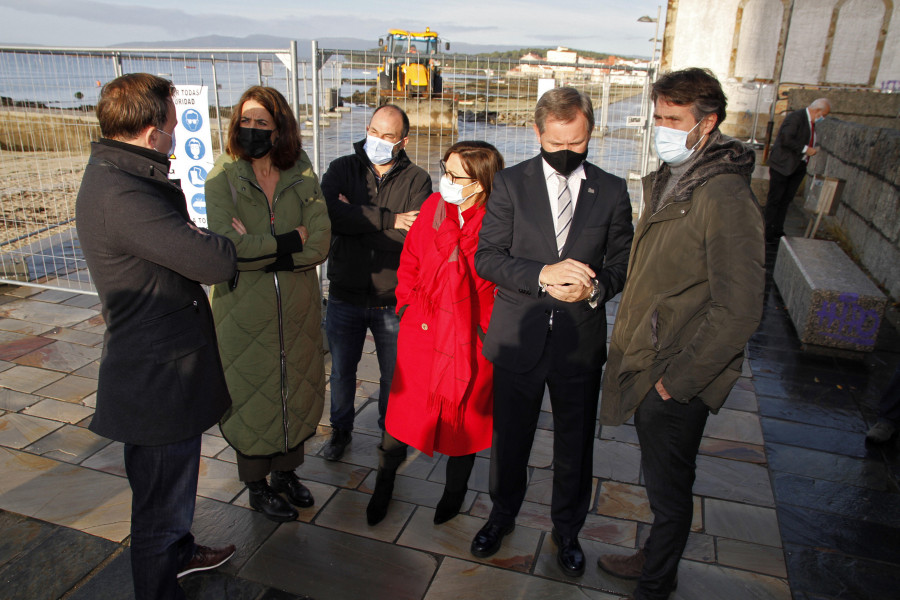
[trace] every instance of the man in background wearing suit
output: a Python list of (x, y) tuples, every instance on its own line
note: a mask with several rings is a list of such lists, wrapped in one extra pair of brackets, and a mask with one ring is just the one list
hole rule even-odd
[(817, 154), (815, 128), (815, 124), (829, 114), (831, 109), (829, 99), (819, 98), (810, 104), (806, 109), (794, 111), (786, 116), (778, 132), (768, 160), (769, 170), (769, 188), (765, 210), (766, 241), (772, 243), (784, 235), (783, 227), (789, 205), (796, 194), (806, 173), (806, 168), (809, 157)]
[(102, 138), (93, 144), (76, 202), (78, 237), (101, 302), (106, 328), (98, 380), (97, 405), (89, 430), (124, 444), (125, 470), (132, 489), (131, 546), (132, 575), (136, 600), (180, 600), (186, 598), (176, 579), (190, 573), (218, 567), (233, 555), (236, 547), (211, 548), (195, 544), (190, 531), (195, 507), (202, 433), (215, 424), (230, 405), (210, 308), (201, 283), (212, 284), (229, 280), (236, 270), (236, 253), (231, 240), (197, 228), (188, 219), (185, 198), (179, 186), (167, 178), (177, 121), (172, 82), (147, 73), (126, 74), (104, 85), (96, 109)]
[(604, 303), (622, 290), (633, 233), (632, 212), (625, 181), (585, 161), (594, 121), (591, 99), (573, 88), (565, 87), (546, 92), (537, 103), (534, 127), (542, 148), (539, 156), (497, 173), (481, 232), (475, 263), (478, 274), (498, 285), (498, 293), (482, 353), (494, 363), (494, 433), (491, 457), (490, 490), (493, 508), (488, 521), (472, 540), (471, 553), (482, 558), (498, 552), (504, 536), (511, 532), (526, 491), (528, 461), (538, 421), (545, 385), (549, 387), (554, 426), (554, 469), (551, 514), (558, 561), (566, 575), (581, 576), (585, 561), (577, 536), (586, 518), (591, 495), (592, 455), (601, 373), (606, 354), (606, 322)]

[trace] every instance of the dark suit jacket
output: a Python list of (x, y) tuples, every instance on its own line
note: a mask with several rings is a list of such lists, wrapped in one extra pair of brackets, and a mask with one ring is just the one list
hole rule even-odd
[[(553, 339), (562, 341), (554, 346), (554, 352), (562, 348), (565, 374), (600, 370), (606, 357), (606, 319), (603, 304), (623, 288), (633, 234), (632, 211), (625, 181), (585, 162), (586, 179), (582, 181), (570, 231), (561, 257), (557, 252), (554, 225), (540, 156), (499, 172), (495, 177), (474, 260), (479, 276), (498, 284), (498, 291), (483, 351), (487, 358), (504, 369), (520, 373), (530, 371), (541, 357), (548, 338), (548, 325), (553, 314)], [(566, 258), (571, 258), (590, 265), (597, 275), (602, 292), (598, 306), (591, 309), (586, 300), (575, 303), (561, 302), (540, 291), (539, 274), (543, 266), (556, 263)]]
[(778, 132), (772, 147), (768, 161), (769, 168), (785, 176), (791, 175), (800, 165), (804, 157), (803, 149), (810, 141), (811, 131), (806, 109), (792, 112), (786, 116)]
[(102, 312), (107, 325), (99, 375), (96, 410), (90, 428), (95, 433), (122, 442), (143, 445), (174, 443), (196, 436), (215, 424), (230, 404), (208, 300), (200, 283), (212, 284), (230, 279), (235, 272), (236, 254), (232, 242), (223, 236), (191, 230), (182, 190), (167, 179), (168, 162), (161, 153), (109, 140), (94, 143), (75, 205), (79, 240), (102, 304)]

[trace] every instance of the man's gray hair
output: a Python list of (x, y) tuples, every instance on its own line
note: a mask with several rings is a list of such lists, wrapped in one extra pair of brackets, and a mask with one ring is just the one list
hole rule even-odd
[(591, 99), (585, 94), (572, 87), (562, 87), (552, 89), (544, 93), (538, 101), (535, 112), (535, 122), (540, 132), (544, 132), (546, 121), (548, 117), (565, 122), (569, 122), (576, 118), (579, 112), (585, 116), (589, 125), (589, 131), (593, 131), (595, 122), (593, 108)]
[(831, 104), (829, 99), (823, 97), (815, 100), (810, 104), (808, 108), (815, 110), (827, 110), (829, 113), (831, 110)]

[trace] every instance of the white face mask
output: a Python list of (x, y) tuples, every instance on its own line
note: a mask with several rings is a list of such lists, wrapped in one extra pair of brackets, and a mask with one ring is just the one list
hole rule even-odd
[(164, 135), (169, 137), (171, 142), (169, 152), (168, 150), (167, 156), (174, 156), (176, 147), (176, 142), (175, 138), (174, 133), (170, 134), (156, 127), (156, 131)]
[(439, 191), (444, 201), (456, 205), (460, 205), (479, 192), (475, 191), (467, 196), (463, 197), (463, 189), (469, 185), (473, 185), (476, 181), (466, 185), (452, 183), (447, 176), (442, 176), (439, 182)]
[(393, 144), (380, 138), (369, 135), (367, 135), (364, 147), (365, 152), (371, 162), (376, 165), (383, 165), (391, 162), (394, 158), (393, 149), (403, 141), (399, 142)]
[(693, 147), (687, 149), (686, 144), (689, 134), (701, 124), (698, 122), (691, 130), (685, 131), (659, 126), (655, 126), (655, 144), (657, 153), (660, 159), (672, 166), (677, 166), (687, 161), (705, 136), (702, 136)]

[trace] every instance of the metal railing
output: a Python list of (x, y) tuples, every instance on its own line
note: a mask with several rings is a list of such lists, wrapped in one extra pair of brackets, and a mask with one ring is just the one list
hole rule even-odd
[(586, 92), (594, 101), (597, 126), (589, 147), (589, 159), (605, 169), (627, 179), (635, 208), (641, 201), (639, 178), (648, 168), (647, 108), (648, 72), (645, 68), (516, 60), (452, 54), (430, 57), (440, 76), (440, 91), (435, 98), (384, 90), (386, 75), (379, 76), (379, 67), (417, 62), (417, 55), (387, 56), (382, 52), (319, 49), (314, 41), (305, 59), (295, 44), (283, 49), (42, 48), (0, 46), (0, 282), (94, 293), (75, 231), (75, 200), (92, 141), (100, 135), (94, 111), (102, 84), (126, 72), (149, 72), (171, 79), (175, 84), (208, 85), (214, 154), (220, 154), (231, 110), (246, 87), (259, 84), (276, 88), (287, 98), (300, 121), (304, 144), (320, 175), (336, 157), (352, 152), (352, 143), (363, 138), (370, 115), (380, 103), (393, 102), (404, 107), (416, 123), (406, 150), (413, 161), (430, 172), (436, 184), (443, 150), (460, 139), (481, 139), (496, 145), (509, 166), (537, 154), (539, 146), (531, 124), (541, 78), (553, 80), (555, 85), (572, 85)]

